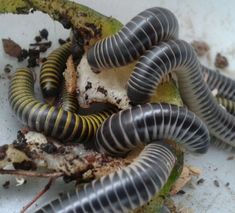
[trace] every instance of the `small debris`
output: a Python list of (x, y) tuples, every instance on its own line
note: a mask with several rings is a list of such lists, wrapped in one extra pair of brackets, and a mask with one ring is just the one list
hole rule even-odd
[(60, 20), (60, 22), (63, 26), (65, 29), (70, 29), (72, 25), (69, 19), (65, 17), (62, 17)]
[(38, 66), (39, 64), (40, 51), (36, 49), (29, 49), (28, 54), (29, 52), (28, 65), (29, 68), (32, 67)]
[(215, 60), (215, 66), (218, 68), (222, 69), (226, 68), (229, 64), (227, 58), (220, 53), (217, 53)]
[(66, 41), (60, 38), (59, 37), (58, 42), (61, 46), (62, 45), (66, 43)]
[(199, 185), (205, 182), (206, 181), (202, 178), (197, 181), (197, 185)]
[(39, 31), (41, 38), (46, 39), (47, 41), (48, 37), (48, 33), (49, 34), (47, 29), (41, 29), (43, 30)]
[(43, 53), (47, 51), (48, 47), (45, 45), (40, 45), (39, 50), (39, 51)]
[(4, 189), (8, 189), (10, 185), (10, 181), (6, 181), (2, 186)]
[(0, 146), (0, 160), (2, 160), (8, 155), (6, 154), (8, 149), (8, 145), (2, 145), (4, 146)]
[(18, 62), (20, 62), (26, 59), (28, 56), (29, 55), (27, 50), (26, 49), (22, 49), (20, 56), (18, 58)]
[(9, 73), (10, 73), (13, 67), (12, 65), (8, 64), (6, 64), (4, 68), (4, 72), (8, 74)]
[(33, 162), (28, 160), (24, 160), (24, 161), (18, 163), (14, 162), (13, 165), (16, 170), (28, 170), (26, 171), (31, 170), (36, 170), (37, 168), (36, 164)]
[(50, 143), (45, 143), (47, 144), (41, 144), (40, 148), (45, 152), (49, 154), (52, 154), (57, 152), (57, 148), (54, 144)]
[(23, 178), (16, 178), (16, 183), (17, 181), (16, 186), (20, 186), (27, 183), (27, 180)]
[(218, 93), (218, 89), (216, 88), (211, 91), (211, 92), (213, 96), (216, 96)]
[(234, 156), (230, 156), (226, 159), (229, 160), (233, 160), (234, 158)]
[(203, 41), (193, 41), (191, 44), (194, 49), (196, 52), (198, 56), (204, 56), (210, 49), (207, 43)]
[(180, 190), (175, 194), (180, 195), (182, 195), (186, 193), (184, 190)]
[(42, 38), (40, 36), (36, 36), (34, 39), (37, 43), (42, 41)]
[(47, 59), (45, 56), (44, 58), (40, 58), (39, 61), (41, 63), (43, 63), (48, 60)]
[(19, 44), (18, 44), (12, 40), (10, 39), (2, 39), (3, 46), (5, 53), (13, 57), (18, 58), (21, 54), (22, 49)]
[(187, 168), (188, 166), (191, 175), (196, 176), (200, 176), (202, 172), (202, 170), (200, 168), (188, 165)]
[(191, 181), (193, 175), (194, 176), (200, 176), (200, 175), (202, 172), (200, 168), (195, 167), (187, 165), (188, 166), (184, 166), (182, 172), (180, 176), (173, 186), (171, 190), (170, 195), (174, 195), (178, 193), (185, 185)]
[(220, 185), (218, 181), (219, 180), (214, 180), (214, 185), (217, 187), (221, 186)]
[(92, 88), (92, 83), (88, 81), (87, 80), (87, 85), (85, 87), (86, 92), (87, 90)]
[(97, 89), (97, 92), (99, 92), (103, 94), (105, 96), (107, 96), (108, 92), (104, 87), (99, 86)]
[(231, 184), (228, 182), (224, 185), (227, 187)]

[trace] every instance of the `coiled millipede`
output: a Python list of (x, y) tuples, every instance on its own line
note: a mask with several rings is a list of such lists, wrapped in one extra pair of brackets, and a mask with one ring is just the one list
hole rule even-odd
[(66, 111), (61, 108), (57, 108), (53, 106), (39, 102), (34, 96), (34, 82), (32, 72), (26, 68), (22, 68), (17, 70), (11, 81), (9, 89), (9, 101), (12, 109), (20, 120), (30, 128), (51, 136), (55, 137), (63, 141), (72, 140), (84, 141), (88, 140), (93, 137), (97, 129), (103, 121), (113, 113), (115, 112), (111, 108), (95, 114), (84, 116), (80, 116), (72, 112)]
[[(233, 117), (228, 115), (216, 102), (209, 90), (219, 86), (219, 95), (229, 99), (234, 97), (228, 93), (233, 87), (231, 80), (227, 88), (213, 82), (218, 76), (200, 64), (191, 46), (184, 41), (178, 39), (178, 23), (176, 17), (167, 9), (154, 7), (144, 11), (132, 19), (121, 31), (110, 37), (96, 43), (87, 53), (88, 62), (95, 71), (106, 68), (121, 66), (139, 59), (128, 83), (128, 95), (131, 101), (135, 104), (148, 102), (149, 98), (164, 77), (175, 69), (179, 83), (179, 89), (183, 100), (192, 112), (185, 108), (167, 104), (147, 104), (134, 106), (129, 109), (123, 110), (105, 120), (114, 111), (102, 112), (96, 115), (86, 116), (80, 116), (39, 102), (34, 98), (33, 89), (33, 79), (29, 70), (23, 69), (17, 71), (11, 82), (9, 96), (10, 103), (17, 116), (30, 127), (64, 140), (77, 137), (81, 140), (87, 139), (96, 132), (97, 127), (103, 122), (96, 134), (96, 143), (99, 150), (112, 155), (122, 155), (141, 144), (147, 145), (136, 160), (127, 167), (85, 185), (80, 189), (67, 194), (47, 204), (36, 212), (127, 212), (142, 205), (151, 199), (162, 187), (166, 181), (174, 165), (176, 159), (170, 147), (163, 141), (167, 139), (173, 140), (181, 144), (190, 151), (198, 153), (205, 153), (208, 149), (210, 137), (207, 129), (208, 125), (211, 134), (235, 147), (235, 122)], [(206, 75), (210, 89), (204, 80)], [(53, 132), (48, 132), (51, 128)]]
[(63, 79), (63, 73), (66, 66), (66, 63), (67, 59), (71, 53), (71, 43), (67, 42), (60, 47), (55, 50), (51, 53), (49, 55), (46, 60), (42, 65), (40, 73), (40, 85), (42, 93), (45, 98), (51, 97), (55, 97), (58, 95), (60, 86)]
[[(221, 140), (235, 147), (235, 118), (231, 116), (220, 107), (216, 102), (203, 78), (202, 69), (208, 75), (207, 80), (213, 88), (214, 87), (212, 79), (218, 78), (218, 74), (209, 75), (213, 72), (201, 66), (193, 49), (188, 43), (178, 39), (165, 42), (161, 42), (155, 46), (151, 46), (139, 59), (129, 79), (127, 93), (130, 100), (134, 103), (145, 103), (149, 101), (151, 95), (152, 95), (164, 76), (175, 70), (178, 77), (179, 90), (184, 103), (204, 121), (208, 127), (212, 135)], [(125, 45), (130, 42), (132, 37), (137, 37), (141, 32), (142, 38), (140, 41), (144, 47), (153, 38), (159, 38), (165, 28), (169, 30), (170, 25), (176, 33), (178, 26), (176, 18), (170, 12), (166, 12), (166, 9), (158, 8), (152, 8), (139, 14), (133, 20), (139, 20), (135, 25), (134, 32), (132, 29), (132, 36), (128, 37), (128, 34), (125, 34), (126, 40), (118, 41), (123, 44), (119, 44), (116, 40), (117, 36), (123, 33), (123, 30), (131, 31), (131, 25), (132, 21), (125, 26), (122, 30), (115, 35), (98, 42), (95, 47), (90, 49), (88, 53), (88, 61), (93, 68), (100, 69), (104, 67), (111, 67), (123, 65), (120, 63), (113, 63), (111, 59), (115, 58), (119, 62), (122, 57), (116, 49), (112, 45), (108, 46), (107, 44), (115, 42), (120, 46)], [(164, 27), (159, 27), (157, 31), (149, 31), (149, 22), (146, 21), (158, 17), (157, 26), (166, 26)], [(230, 82), (225, 89), (218, 85), (221, 95), (231, 98), (227, 93), (232, 87)], [(141, 45), (136, 45), (132, 42), (136, 52), (142, 53)], [(133, 49), (127, 50), (128, 54), (135, 55)], [(159, 14), (164, 14), (164, 21), (159, 18)], [(145, 16), (142, 14), (149, 14), (146, 16), (140, 22), (140, 17)], [(225, 77), (221, 79), (229, 79)], [(110, 57), (104, 57), (108, 55)]]
[(167, 104), (148, 104), (140, 106), (136, 106), (130, 109), (123, 110), (113, 115), (105, 121), (98, 130), (96, 136), (96, 142), (100, 151), (104, 151), (110, 154), (122, 154), (141, 144), (148, 144), (137, 159), (127, 167), (85, 185), (79, 191), (68, 193), (64, 196), (48, 204), (36, 212), (77, 212), (81, 213), (90, 212), (128, 212), (142, 205), (151, 199), (162, 187), (167, 180), (173, 167), (175, 160), (174, 154), (165, 143), (158, 142), (167, 139), (171, 139), (181, 144), (187, 149), (196, 153), (205, 153), (209, 145), (209, 134), (207, 128), (196, 115), (185, 108)]

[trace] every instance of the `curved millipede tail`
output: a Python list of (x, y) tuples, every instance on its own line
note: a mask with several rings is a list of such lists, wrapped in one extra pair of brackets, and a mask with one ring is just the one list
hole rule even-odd
[(15, 74), (12, 78), (10, 83), (9, 94), (9, 101), (12, 109), (20, 120), (31, 129), (35, 130), (62, 140), (62, 141), (72, 140), (85, 141), (91, 138), (95, 135), (97, 129), (105, 119), (111, 115), (115, 111), (111, 109), (105, 110), (95, 114), (85, 116), (81, 116), (71, 112), (46, 104), (39, 102), (34, 96), (34, 82), (32, 72), (26, 68), (22, 68), (17, 70)]
[(124, 26), (120, 31), (115, 34), (96, 43), (93, 47), (89, 49), (87, 56), (88, 62), (94, 70), (99, 70), (105, 68), (115, 67), (125, 65), (131, 62), (140, 57), (143, 53), (154, 45), (163, 40), (176, 39), (178, 36), (178, 22), (174, 14), (170, 11), (165, 8), (155, 7), (146, 10), (140, 13)]
[(47, 58), (47, 59), (42, 65), (40, 73), (40, 85), (42, 93), (45, 98), (51, 97), (55, 97), (58, 95), (62, 81), (63, 77), (63, 73), (66, 67), (66, 62), (68, 58), (71, 53), (71, 43), (69, 42), (64, 44), (52, 52), (51, 52)]
[(70, 212), (83, 213), (127, 213), (148, 202), (163, 186), (166, 182), (175, 163), (175, 158), (169, 147), (165, 144), (156, 143), (152, 143), (147, 145), (138, 157), (133, 163), (126, 167), (92, 182), (84, 185), (83, 187), (78, 190), (68, 193), (54, 200), (37, 210), (36, 213), (66, 213)]
[[(128, 82), (128, 96), (133, 103), (143, 103), (147, 101), (154, 92), (164, 76), (175, 70), (176, 72), (180, 93), (183, 100), (186, 105), (205, 122), (211, 134), (217, 138), (235, 147), (235, 118), (228, 113), (218, 105), (209, 88), (205, 82), (201, 71), (202, 67), (192, 47), (187, 42), (180, 40), (171, 41), (163, 42), (157, 46), (154, 46), (151, 50), (147, 51), (145, 55), (140, 58)], [(153, 79), (151, 81), (147, 79)]]

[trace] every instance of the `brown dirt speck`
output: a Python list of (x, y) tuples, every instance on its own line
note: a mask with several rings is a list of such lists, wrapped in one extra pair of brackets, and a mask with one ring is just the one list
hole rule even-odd
[(222, 69), (226, 68), (229, 64), (227, 58), (220, 53), (217, 53), (215, 60), (215, 66), (218, 68)]
[(230, 156), (226, 159), (229, 160), (234, 160), (235, 157), (234, 156)]
[(210, 50), (209, 46), (206, 42), (202, 41), (193, 41), (191, 44), (192, 46), (196, 52), (198, 56), (203, 56)]

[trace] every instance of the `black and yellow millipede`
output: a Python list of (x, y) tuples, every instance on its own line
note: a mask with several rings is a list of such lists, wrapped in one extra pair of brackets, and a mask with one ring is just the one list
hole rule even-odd
[(45, 98), (51, 97), (55, 97), (58, 95), (61, 83), (62, 83), (63, 77), (63, 73), (66, 67), (66, 62), (68, 58), (71, 53), (71, 42), (68, 42), (51, 52), (47, 58), (47, 59), (42, 65), (40, 73), (40, 85), (42, 93)]
[(79, 110), (79, 105), (76, 94), (72, 94), (68, 92), (64, 81), (62, 90), (61, 99), (62, 103), (61, 104), (62, 108), (66, 111), (77, 113)]
[(9, 90), (9, 102), (11, 107), (18, 118), (26, 125), (31, 129), (59, 139), (65, 141), (77, 140), (81, 142), (88, 140), (94, 136), (98, 128), (104, 120), (114, 113), (113, 109), (104, 110), (95, 114), (87, 115), (78, 115), (75, 113), (68, 111), (66, 111), (60, 107), (51, 106), (43, 103), (37, 100), (34, 94), (34, 81), (32, 72), (26, 68), (19, 68), (15, 73), (11, 80)]

